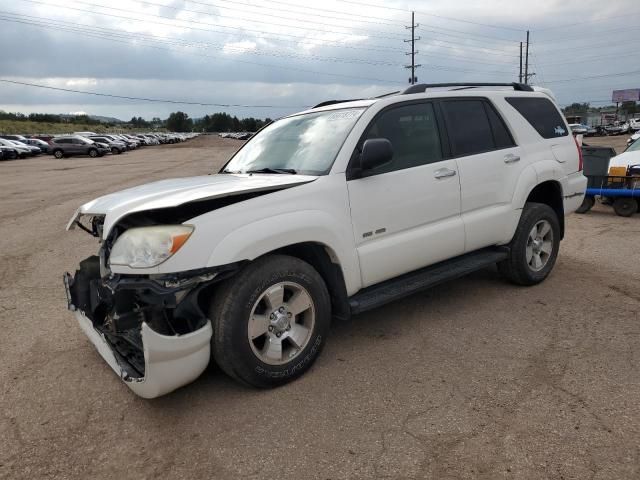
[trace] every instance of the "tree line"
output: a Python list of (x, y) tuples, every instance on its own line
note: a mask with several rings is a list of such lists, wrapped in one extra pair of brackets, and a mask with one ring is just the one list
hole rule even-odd
[(239, 132), (241, 131), (254, 132), (273, 121), (269, 118), (259, 119), (251, 117), (240, 119), (227, 113), (216, 113), (196, 119), (192, 119), (185, 112), (172, 112), (166, 122), (166, 126), (170, 131), (185, 132), (191, 131), (206, 132)]
[[(616, 108), (615, 104), (598, 107), (591, 106), (589, 102), (583, 103), (575, 102), (563, 108), (562, 111), (566, 116), (586, 116), (587, 113), (592, 112), (598, 112), (611, 110)], [(638, 105), (634, 100), (620, 103), (618, 110), (620, 114), (633, 115), (640, 112), (640, 109)]]
[[(182, 132), (196, 131), (201, 132), (238, 132), (243, 131), (254, 132), (273, 121), (269, 118), (259, 119), (251, 117), (241, 118), (224, 113), (216, 113), (196, 119), (190, 118), (188, 114), (179, 111), (171, 113), (165, 121), (156, 116), (149, 121), (139, 116), (132, 117), (130, 121), (116, 124), (124, 127), (129, 126), (139, 128), (165, 128), (171, 131)], [(98, 125), (113, 126), (113, 123), (105, 122), (87, 115), (67, 115), (40, 113), (33, 113), (29, 114), (0, 111), (0, 120), (25, 121), (52, 123), (64, 123), (90, 125)]]
[(66, 123), (77, 124), (96, 125), (101, 124), (100, 120), (91, 118), (87, 115), (63, 115), (40, 113), (25, 114), (17, 112), (6, 112), (0, 110), (0, 120), (24, 121), (28, 121), (52, 123)]

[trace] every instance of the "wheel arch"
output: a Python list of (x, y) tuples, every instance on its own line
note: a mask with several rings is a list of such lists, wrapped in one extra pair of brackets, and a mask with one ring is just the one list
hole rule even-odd
[[(329, 292), (331, 303), (332, 315), (335, 319), (342, 320), (348, 320), (350, 317), (350, 310), (346, 285), (341, 265), (336, 254), (331, 247), (321, 243), (312, 241), (307, 241), (283, 246), (254, 258), (251, 262), (266, 256), (277, 254), (282, 255), (286, 255), (297, 258), (307, 263), (313, 267), (323, 279)], [(206, 292), (216, 287), (215, 284), (202, 291)], [(204, 298), (209, 294), (205, 293)]]
[(545, 204), (552, 208), (557, 215), (561, 231), (561, 239), (564, 239), (565, 225), (564, 206), (562, 188), (560, 182), (553, 180), (547, 180), (537, 185), (531, 190), (526, 199), (526, 202), (532, 202)]

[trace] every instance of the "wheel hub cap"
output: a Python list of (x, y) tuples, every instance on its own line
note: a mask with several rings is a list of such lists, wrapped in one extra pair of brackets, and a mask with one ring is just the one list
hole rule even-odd
[(248, 338), (252, 351), (260, 361), (270, 365), (280, 365), (290, 362), (303, 351), (311, 339), (314, 329), (316, 312), (312, 299), (308, 291), (300, 284), (290, 281), (278, 283), (269, 287), (259, 296), (252, 309), (248, 324)]
[(290, 312), (285, 311), (283, 313), (277, 310), (271, 313), (270, 318), (271, 318), (270, 323), (274, 331), (281, 333), (289, 329), (290, 325)]
[(542, 270), (547, 264), (553, 252), (553, 231), (550, 223), (546, 220), (541, 220), (535, 224), (529, 234), (526, 246), (526, 260), (529, 267), (535, 272)]

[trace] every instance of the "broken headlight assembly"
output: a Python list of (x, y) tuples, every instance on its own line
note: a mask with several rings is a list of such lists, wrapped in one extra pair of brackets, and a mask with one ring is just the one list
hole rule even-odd
[(148, 268), (157, 266), (169, 258), (179, 250), (193, 233), (194, 227), (187, 225), (165, 225), (163, 226), (154, 226), (131, 228), (125, 231), (116, 241), (111, 251), (109, 259), (110, 265), (119, 265), (134, 268)]

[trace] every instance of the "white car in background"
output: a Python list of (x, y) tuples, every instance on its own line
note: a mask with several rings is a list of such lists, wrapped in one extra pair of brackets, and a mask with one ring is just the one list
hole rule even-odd
[(640, 138), (640, 133), (635, 135), (636, 140), (629, 144), (626, 150), (622, 153), (610, 159), (609, 167), (625, 167), (627, 168), (634, 165), (640, 165), (640, 141), (637, 140)]
[(9, 147), (15, 151), (18, 157), (23, 159), (33, 155), (33, 151), (26, 145), (22, 146), (18, 145), (12, 141), (6, 139), (0, 138), (0, 145), (7, 147)]
[(636, 132), (640, 130), (640, 118), (629, 119), (629, 126), (632, 131)]

